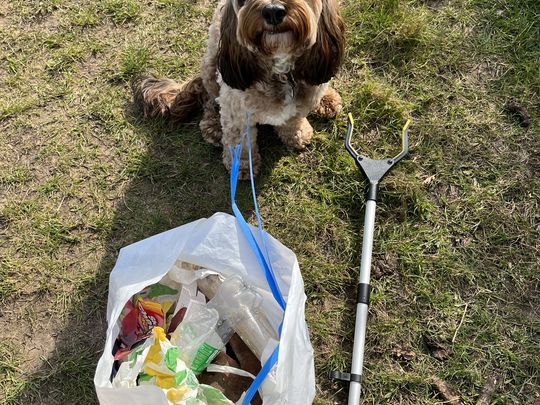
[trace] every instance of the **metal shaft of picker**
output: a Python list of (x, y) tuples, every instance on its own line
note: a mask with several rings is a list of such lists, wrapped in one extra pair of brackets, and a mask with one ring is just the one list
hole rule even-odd
[(352, 146), (350, 140), (354, 127), (354, 120), (349, 113), (349, 122), (345, 144), (347, 150), (369, 182), (366, 198), (362, 252), (358, 288), (352, 364), (350, 373), (334, 372), (329, 375), (333, 379), (349, 382), (349, 390), (348, 405), (356, 405), (360, 404), (365, 342), (370, 294), (370, 277), (375, 220), (376, 203), (379, 183), (386, 174), (401, 160), (408, 154), (408, 128), (410, 120), (405, 124), (402, 133), (402, 151), (393, 158), (374, 160), (359, 154)]
[[(376, 200), (372, 199), (368, 199), (366, 204), (361, 262), (358, 289), (355, 327), (353, 351), (351, 370), (351, 376), (359, 376), (350, 381), (348, 405), (356, 405), (360, 403), (361, 389), (361, 380), (363, 365), (366, 333), (370, 291), (370, 276), (375, 219)], [(377, 183), (374, 186), (376, 196)]]

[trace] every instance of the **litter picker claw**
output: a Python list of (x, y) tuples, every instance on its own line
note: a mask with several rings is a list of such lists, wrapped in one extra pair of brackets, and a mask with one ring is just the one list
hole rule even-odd
[(337, 372), (330, 372), (330, 379), (344, 381), (349, 383), (349, 390), (348, 405), (360, 405), (362, 375), (367, 319), (370, 296), (370, 276), (375, 218), (376, 202), (379, 183), (408, 152), (408, 127), (411, 120), (407, 121), (402, 130), (402, 150), (396, 157), (379, 160), (375, 160), (358, 153), (351, 145), (351, 138), (354, 128), (353, 116), (348, 114), (348, 127), (345, 142), (346, 148), (369, 183), (366, 195), (366, 204), (361, 262), (357, 298), (356, 318), (351, 373)]

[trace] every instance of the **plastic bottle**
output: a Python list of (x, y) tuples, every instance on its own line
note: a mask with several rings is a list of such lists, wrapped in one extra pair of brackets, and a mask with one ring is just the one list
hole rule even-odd
[(208, 308), (216, 309), (220, 315), (220, 320), (225, 320), (231, 328), (233, 328), (259, 360), (262, 358), (263, 351), (270, 339), (277, 341), (278, 337), (264, 314), (260, 309), (262, 301), (262, 296), (254, 289), (245, 283), (241, 277), (236, 275), (226, 278), (217, 290), (216, 294), (207, 304)]

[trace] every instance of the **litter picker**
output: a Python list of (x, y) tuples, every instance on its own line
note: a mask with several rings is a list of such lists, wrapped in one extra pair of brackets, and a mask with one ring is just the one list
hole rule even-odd
[(353, 116), (348, 114), (348, 126), (345, 143), (346, 148), (369, 183), (366, 195), (366, 204), (361, 262), (357, 298), (356, 318), (351, 373), (339, 372), (330, 372), (330, 379), (344, 381), (349, 383), (349, 390), (348, 405), (360, 405), (362, 375), (367, 319), (370, 296), (370, 276), (375, 217), (376, 202), (379, 184), (383, 177), (391, 171), (395, 165), (408, 154), (408, 127), (411, 120), (407, 121), (402, 130), (402, 150), (396, 157), (379, 160), (371, 159), (358, 153), (351, 145), (351, 138), (354, 128)]

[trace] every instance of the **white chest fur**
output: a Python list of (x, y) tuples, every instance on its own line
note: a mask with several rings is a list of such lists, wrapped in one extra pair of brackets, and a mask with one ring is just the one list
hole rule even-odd
[(291, 72), (294, 66), (291, 55), (287, 53), (279, 53), (274, 56), (273, 59), (272, 73), (279, 75), (284, 74)]
[[(307, 116), (317, 103), (324, 92), (326, 85), (314, 86), (307, 86), (287, 78), (287, 74), (274, 74), (282, 79), (257, 82), (245, 91), (234, 89), (224, 83), (220, 76), (217, 81), (220, 85), (220, 95), (216, 101), (221, 105), (221, 114), (226, 115), (233, 119), (238, 119), (243, 122), (246, 112), (251, 112), (251, 123), (266, 124), (276, 126), (285, 125), (292, 117)], [(285, 66), (285, 60), (283, 65), (275, 66)]]

